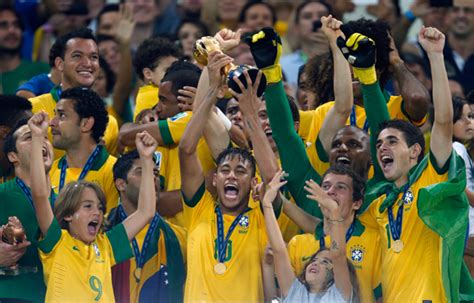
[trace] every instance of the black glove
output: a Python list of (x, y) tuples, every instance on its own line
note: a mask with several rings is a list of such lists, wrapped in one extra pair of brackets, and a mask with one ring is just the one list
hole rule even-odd
[(376, 51), (375, 44), (373, 40), (359, 33), (352, 33), (347, 40), (343, 39), (342, 37), (338, 37), (337, 44), (344, 56), (353, 67), (354, 72), (359, 80), (364, 84), (374, 84), (377, 80), (375, 67), (376, 57)]

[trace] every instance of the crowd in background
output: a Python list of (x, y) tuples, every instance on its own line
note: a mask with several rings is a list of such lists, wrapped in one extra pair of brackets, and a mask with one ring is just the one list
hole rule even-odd
[[(86, 301), (119, 302), (259, 302), (277, 298), (291, 302), (474, 302), (474, 30), (474, 0), (401, 0), (263, 1), (231, 0), (14, 1), (4, 0), (0, 5), (0, 221), (0, 302)], [(18, 226), (17, 217), (27, 235), (21, 239), (10, 238), (7, 226)]]

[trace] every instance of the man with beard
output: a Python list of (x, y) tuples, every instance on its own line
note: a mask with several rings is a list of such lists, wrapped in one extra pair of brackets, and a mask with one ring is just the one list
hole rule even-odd
[[(12, 276), (0, 275), (0, 301), (9, 302), (10, 298), (14, 301), (44, 302), (45, 290), (42, 266), (38, 254), (37, 246), (31, 244), (39, 230), (38, 224), (35, 215), (30, 189), (31, 184), (30, 173), (31, 132), (26, 119), (20, 121), (11, 131), (5, 140), (4, 151), (14, 170), (15, 178), (0, 185), (0, 224), (6, 224), (11, 216), (16, 216), (22, 224), (26, 233), (26, 240), (13, 246), (0, 240), (0, 269), (4, 270), (15, 264), (19, 265), (20, 274)], [(47, 176), (53, 160), (53, 149), (50, 142), (45, 138), (43, 145), (43, 158)], [(54, 203), (54, 194), (52, 188), (50, 202)], [(0, 230), (0, 239), (4, 231), (3, 226)]]
[(21, 21), (17, 13), (11, 8), (7, 6), (2, 6), (0, 9), (0, 74), (2, 75), (0, 78), (0, 93), (7, 94), (14, 94), (17, 88), (24, 82), (25, 82), (35, 75), (48, 72), (49, 68), (47, 64), (38, 62), (30, 62), (22, 60), (20, 56), (20, 50), (22, 42), (23, 28)]

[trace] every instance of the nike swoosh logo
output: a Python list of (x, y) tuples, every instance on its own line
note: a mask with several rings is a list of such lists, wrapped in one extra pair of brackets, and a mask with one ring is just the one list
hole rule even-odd
[(79, 251), (79, 248), (77, 246), (73, 246), (72, 249), (76, 251)]

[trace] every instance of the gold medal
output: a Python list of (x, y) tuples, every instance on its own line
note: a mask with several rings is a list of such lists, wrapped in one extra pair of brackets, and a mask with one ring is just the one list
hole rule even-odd
[(395, 240), (392, 244), (392, 249), (395, 253), (399, 253), (403, 250), (404, 246), (403, 242), (399, 239), (397, 240)]
[(218, 263), (214, 266), (214, 270), (216, 274), (223, 275), (226, 271), (227, 269), (225, 264), (223, 263)]
[(140, 268), (136, 268), (134, 272), (134, 276), (136, 280), (137, 284), (140, 280), (141, 276), (141, 271), (142, 269)]

